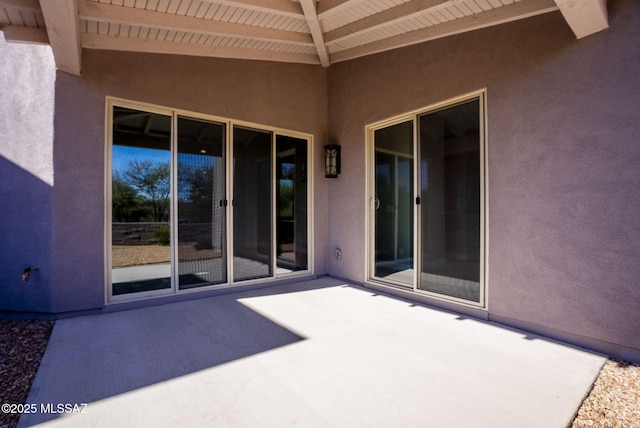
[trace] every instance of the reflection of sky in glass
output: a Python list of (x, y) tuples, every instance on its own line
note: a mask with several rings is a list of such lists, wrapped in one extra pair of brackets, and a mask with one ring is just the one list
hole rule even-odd
[(112, 168), (114, 172), (124, 172), (131, 161), (138, 160), (148, 160), (154, 163), (166, 163), (170, 162), (170, 152), (166, 150), (160, 150), (134, 147), (128, 146), (114, 145), (113, 147)]
[[(150, 161), (155, 164), (170, 162), (170, 152), (166, 150), (151, 149), (118, 145), (114, 145), (112, 157), (112, 169), (114, 173), (122, 173), (126, 170), (130, 163), (136, 160), (143, 161)], [(218, 167), (225, 168), (221, 158), (207, 155), (189, 154), (180, 153), (178, 157), (179, 171), (187, 176), (195, 170), (202, 174), (216, 174), (215, 172)], [(188, 182), (184, 180), (180, 182), (178, 197), (181, 201), (188, 201), (190, 197), (191, 186)], [(214, 175), (214, 179), (221, 179)]]
[(390, 165), (388, 164), (377, 164), (376, 166), (375, 164), (376, 174), (376, 179), (383, 179), (385, 180), (385, 184), (390, 184), (391, 182), (391, 174)]
[(397, 182), (398, 189), (406, 192), (410, 194), (412, 187), (412, 166), (412, 162), (406, 158), (402, 157), (398, 157), (397, 169), (398, 179), (397, 177), (398, 184)]
[(282, 163), (281, 166), (281, 176), (282, 178), (291, 179), (295, 176), (295, 165), (290, 163)]
[(429, 189), (429, 164), (426, 160), (422, 160), (421, 165), (421, 190), (425, 191)]

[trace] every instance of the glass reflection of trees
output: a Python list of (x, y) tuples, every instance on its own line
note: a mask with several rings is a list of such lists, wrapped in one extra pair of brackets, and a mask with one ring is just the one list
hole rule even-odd
[(283, 163), (281, 165), (281, 176), (279, 177), (278, 210), (279, 210), (278, 215), (282, 218), (294, 218), (294, 185), (293, 185), (295, 177), (295, 165), (291, 163)]
[(169, 162), (153, 162), (149, 160), (132, 160), (123, 171), (114, 171), (112, 188), (113, 221), (118, 222), (139, 222), (143, 221), (162, 222), (167, 222), (169, 218), (170, 172)]
[(180, 165), (178, 177), (179, 187), (179, 195), (180, 211), (188, 213), (188, 218), (189, 222), (198, 223), (206, 223), (211, 222), (211, 210), (214, 203), (212, 190), (214, 187), (214, 168), (213, 164), (203, 165), (190, 165), (183, 163)]

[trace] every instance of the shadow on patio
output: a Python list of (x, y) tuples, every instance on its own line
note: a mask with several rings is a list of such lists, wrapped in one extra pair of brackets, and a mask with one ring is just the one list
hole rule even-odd
[(23, 415), (19, 427), (33, 426), (47, 421), (46, 426), (227, 426), (232, 427), (331, 426), (528, 427), (564, 427), (569, 423), (606, 359), (580, 350), (518, 332), (391, 298), (328, 277), (316, 280), (136, 310), (61, 320), (57, 323), (27, 403), (37, 404), (87, 404), (83, 414), (48, 414), (40, 412)]

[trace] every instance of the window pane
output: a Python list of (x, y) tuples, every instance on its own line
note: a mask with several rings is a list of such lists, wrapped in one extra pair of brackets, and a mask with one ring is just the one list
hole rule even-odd
[(374, 167), (375, 179), (375, 255), (374, 276), (403, 284), (409, 286), (413, 286), (414, 271), (413, 248), (414, 218), (413, 183), (413, 120), (375, 130), (375, 163)]
[(437, 293), (477, 302), (480, 300), (480, 215), (481, 211), (480, 158), (480, 128), (479, 99), (423, 115), (419, 118), (421, 165), (421, 246), (422, 266), (419, 288)]
[(271, 200), (272, 178), (271, 155), (272, 133), (239, 127), (234, 127), (233, 134), (233, 213), (233, 237), (234, 261), (233, 276), (235, 281), (273, 276), (272, 255), (272, 209)]
[(112, 183), (112, 294), (116, 295), (171, 288), (171, 262), (170, 205), (170, 169), (171, 117), (119, 107), (113, 107)]
[(306, 178), (307, 140), (277, 135), (276, 140), (277, 163), (276, 168), (277, 181), (276, 192), (277, 204), (276, 208), (277, 260), (278, 273), (285, 273), (293, 271), (306, 270), (308, 265), (307, 234), (307, 182)]
[(225, 226), (226, 218), (225, 174), (224, 144), (225, 140), (225, 125), (178, 117), (178, 153), (177, 157), (178, 179), (178, 256), (179, 288), (184, 289), (210, 284), (226, 282)]

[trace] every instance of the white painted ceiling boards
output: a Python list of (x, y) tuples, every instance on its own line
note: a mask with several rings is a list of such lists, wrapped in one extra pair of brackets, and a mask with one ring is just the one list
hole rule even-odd
[(605, 0), (305, 0), (0, 0), (0, 29), (9, 42), (43, 43), (52, 45), (58, 69), (75, 74), (81, 74), (81, 49), (100, 49), (262, 60), (314, 64), (327, 67), (334, 63), (494, 25), (560, 10), (576, 37), (581, 38), (607, 28), (608, 23)]

